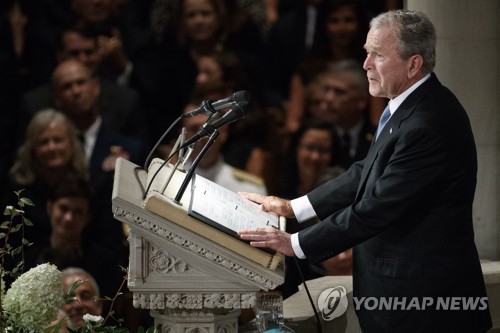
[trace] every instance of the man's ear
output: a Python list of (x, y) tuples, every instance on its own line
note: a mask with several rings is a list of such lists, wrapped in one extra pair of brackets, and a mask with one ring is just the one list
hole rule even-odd
[(414, 77), (417, 73), (419, 73), (422, 67), (423, 63), (423, 58), (422, 56), (417, 54), (410, 57), (408, 61), (408, 76), (410, 79)]

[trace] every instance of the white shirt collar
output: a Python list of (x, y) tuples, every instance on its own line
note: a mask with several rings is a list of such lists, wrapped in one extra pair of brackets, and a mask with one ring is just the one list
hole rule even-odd
[(407, 97), (421, 85), (428, 79), (430, 78), (431, 74), (429, 73), (406, 90), (398, 96), (395, 98), (389, 101), (389, 108), (392, 116), (394, 113)]
[(99, 115), (96, 120), (83, 134), (84, 134), (85, 142), (85, 153), (88, 161), (89, 160), (90, 160), (92, 153), (94, 149), (97, 137), (98, 131), (100, 127), (102, 122), (102, 119)]

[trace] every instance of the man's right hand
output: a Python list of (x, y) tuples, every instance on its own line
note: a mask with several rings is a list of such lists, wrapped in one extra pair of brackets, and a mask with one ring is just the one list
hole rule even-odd
[(244, 192), (238, 192), (241, 196), (249, 200), (260, 204), (263, 211), (275, 213), (276, 214), (288, 218), (295, 218), (295, 215), (291, 206), (290, 200), (283, 199), (275, 196), (266, 196), (259, 194)]

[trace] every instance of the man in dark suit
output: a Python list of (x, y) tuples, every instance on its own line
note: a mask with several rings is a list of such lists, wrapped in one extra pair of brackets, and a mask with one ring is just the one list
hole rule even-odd
[[(434, 26), (423, 13), (411, 11), (395, 11), (381, 14), (372, 20), (365, 46), (367, 57), (364, 63), (371, 95), (389, 98), (390, 117), (373, 143), (365, 160), (354, 163), (346, 173), (319, 187), (303, 197), (290, 201), (274, 197), (266, 197), (250, 194), (242, 195), (261, 204), (263, 209), (288, 217), (296, 217), (300, 222), (316, 215), (323, 221), (293, 235), (265, 228), (240, 232), (240, 236), (254, 246), (271, 248), (290, 256), (306, 257), (310, 260), (320, 262), (353, 246), (353, 293), (360, 306), (356, 310), (363, 332), (485, 332), (492, 326), (481, 268), (474, 240), (472, 209), (476, 183), (477, 163), (475, 143), (467, 114), (455, 96), (439, 82), (434, 72), (436, 36)], [(406, 304), (374, 309), (361, 302), (363, 297), (372, 297), (380, 302), (389, 298), (403, 300)], [(425, 297), (432, 305), (422, 308)], [(442, 302), (452, 302), (456, 305), (445, 307)], [(468, 306), (467, 302), (475, 302), (476, 306)], [(416, 302), (412, 308), (408, 302)]]
[(147, 153), (143, 142), (123, 135), (114, 131), (100, 114), (98, 99), (100, 92), (100, 85), (98, 80), (94, 78), (88, 68), (76, 60), (67, 60), (60, 63), (54, 72), (52, 78), (53, 102), (57, 109), (65, 113), (79, 131), (81, 135), (86, 156), (89, 163), (89, 168), (92, 184), (96, 190), (93, 205), (95, 211), (93, 222), (89, 227), (88, 231), (93, 233), (93, 239), (100, 239), (104, 245), (109, 246), (114, 250), (121, 251), (124, 238), (121, 224), (113, 218), (111, 207), (111, 196), (113, 184), (115, 161), (119, 156), (138, 164), (144, 163)]
[[(136, 90), (124, 85), (118, 85), (117, 82), (101, 74), (101, 65), (102, 61), (98, 53), (98, 47), (97, 38), (88, 26), (78, 23), (65, 28), (61, 34), (57, 57), (59, 62), (71, 59), (79, 60), (90, 70), (93, 76), (99, 78), (101, 90), (98, 100), (100, 113), (107, 124), (119, 133), (143, 140), (148, 139), (143, 107), (139, 94)], [(46, 83), (29, 91), (22, 96), (21, 111), (19, 118), (19, 135), (23, 135), (25, 127), (33, 115), (40, 110), (49, 107), (53, 107), (52, 95), (50, 84)]]

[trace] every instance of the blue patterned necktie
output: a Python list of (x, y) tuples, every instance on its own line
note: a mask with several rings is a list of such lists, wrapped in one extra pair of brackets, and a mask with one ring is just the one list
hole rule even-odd
[(377, 128), (376, 139), (377, 139), (380, 133), (387, 122), (390, 119), (391, 115), (389, 107), (389, 105), (387, 105), (382, 114), (379, 121), (379, 124)]

